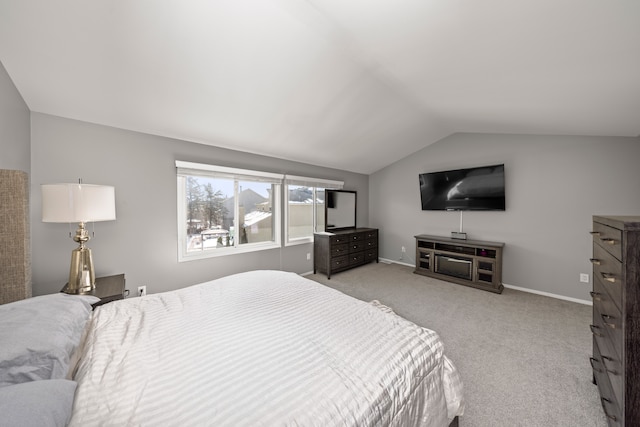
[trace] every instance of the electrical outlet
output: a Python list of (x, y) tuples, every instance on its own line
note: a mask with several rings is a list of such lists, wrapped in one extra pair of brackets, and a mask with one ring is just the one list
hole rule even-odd
[(144, 286), (139, 286), (138, 289), (138, 295), (139, 297), (144, 296), (148, 293), (147, 292), (146, 285)]
[(306, 259), (309, 260), (311, 259), (311, 254), (309, 253), (306, 254)]
[(580, 273), (580, 282), (583, 283), (589, 283), (589, 274), (584, 273)]
[(404, 253), (406, 253), (406, 249), (403, 245), (401, 248), (401, 252)]

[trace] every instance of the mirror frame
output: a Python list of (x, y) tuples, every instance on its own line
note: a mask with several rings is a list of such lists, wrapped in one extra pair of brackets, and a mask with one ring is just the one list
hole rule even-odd
[[(357, 191), (345, 190), (334, 190), (326, 189), (325, 192), (325, 232), (338, 231), (340, 230), (353, 229), (357, 228)], [(330, 193), (335, 193), (336, 195), (342, 193), (354, 194), (353, 216), (353, 225), (344, 226), (336, 227), (329, 227), (330, 223), (329, 218), (329, 205)]]

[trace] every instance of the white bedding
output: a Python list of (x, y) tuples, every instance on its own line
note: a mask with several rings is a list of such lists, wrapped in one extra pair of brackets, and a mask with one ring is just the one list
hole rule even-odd
[(255, 271), (231, 276), (175, 291), (109, 303), (96, 309), (89, 324), (81, 360), (74, 378), (78, 382), (71, 425), (222, 426), (446, 426), (453, 417), (463, 413), (461, 384), (456, 370), (443, 353), (442, 343), (435, 332), (420, 327), (396, 315), (294, 274), (275, 271)]

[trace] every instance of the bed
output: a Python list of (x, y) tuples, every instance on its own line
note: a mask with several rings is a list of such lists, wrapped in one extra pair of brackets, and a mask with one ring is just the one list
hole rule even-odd
[[(440, 426), (455, 425), (464, 408), (462, 385), (457, 370), (443, 352), (443, 344), (436, 333), (405, 320), (378, 302), (363, 302), (295, 274), (278, 271), (250, 271), (169, 292), (113, 302), (99, 307), (87, 315), (81, 336), (67, 362), (69, 371), (63, 385), (74, 389), (66, 394), (73, 396), (72, 411), (67, 419), (70, 426), (127, 425), (156, 426), (212, 425), (217, 426)], [(80, 300), (88, 297), (63, 296)], [(0, 401), (3, 389), (0, 377)]]

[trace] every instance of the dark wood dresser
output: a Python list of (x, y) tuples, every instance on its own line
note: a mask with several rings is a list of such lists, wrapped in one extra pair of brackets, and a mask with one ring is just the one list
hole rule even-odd
[(368, 228), (353, 228), (355, 229), (342, 230), (329, 233), (314, 233), (314, 274), (317, 272), (325, 273), (329, 280), (332, 273), (346, 270), (352, 268), (374, 261), (378, 262), (378, 229)]
[(602, 405), (610, 426), (640, 426), (640, 216), (594, 216), (592, 233), (593, 237), (593, 290), (591, 294), (593, 301), (593, 320), (590, 327), (593, 334), (593, 356), (591, 360), (594, 378), (599, 390)]

